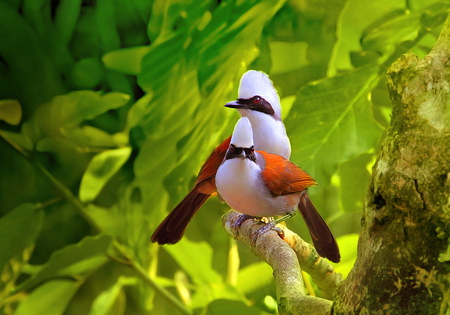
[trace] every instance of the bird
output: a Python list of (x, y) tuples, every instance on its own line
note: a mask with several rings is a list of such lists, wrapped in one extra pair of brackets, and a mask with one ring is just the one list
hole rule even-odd
[(233, 209), (244, 215), (244, 220), (248, 217), (275, 217), (282, 216), (286, 218), (294, 215), (297, 208), (304, 218), (316, 249), (319, 255), (328, 259), (333, 262), (340, 262), (339, 248), (329, 228), (314, 206), (308, 194), (308, 187), (317, 186), (316, 181), (307, 173), (294, 163), (276, 154), (255, 150), (253, 138), (253, 129), (249, 119), (242, 117), (236, 125), (224, 160), (217, 171), (215, 179), (218, 192), (225, 202)]
[[(291, 152), (291, 145), (281, 118), (281, 106), (279, 96), (268, 75), (262, 71), (250, 70), (242, 75), (238, 91), (238, 99), (225, 104), (225, 107), (237, 109), (240, 115), (249, 119), (252, 123), (255, 147), (260, 150), (277, 154), (289, 159)], [(194, 186), (178, 205), (173, 209), (159, 225), (151, 237), (151, 242), (157, 243), (161, 245), (168, 244), (175, 244), (181, 240), (190, 221), (207, 199), (212, 195), (216, 195), (215, 175), (224, 158), (231, 139), (231, 135), (214, 149), (201, 168), (196, 180)]]

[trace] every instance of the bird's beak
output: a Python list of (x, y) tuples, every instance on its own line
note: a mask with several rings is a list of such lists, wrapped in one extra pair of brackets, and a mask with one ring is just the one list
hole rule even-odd
[(240, 109), (247, 109), (248, 107), (248, 105), (246, 103), (242, 102), (238, 99), (238, 100), (233, 101), (225, 104), (224, 106), (226, 107)]

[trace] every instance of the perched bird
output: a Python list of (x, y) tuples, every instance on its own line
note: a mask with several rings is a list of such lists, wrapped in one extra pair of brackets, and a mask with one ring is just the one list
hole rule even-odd
[[(242, 117), (248, 117), (252, 124), (255, 146), (258, 150), (262, 150), (280, 155), (286, 158), (290, 157), (291, 150), (289, 138), (287, 137), (285, 127), (281, 119), (281, 108), (279, 96), (267, 74), (259, 71), (251, 70), (242, 75), (238, 93), (238, 99), (224, 105), (230, 108), (236, 108)], [(183, 200), (174, 208), (157, 228), (150, 240), (161, 244), (175, 244), (181, 239), (191, 219), (207, 199), (216, 192), (215, 177), (217, 170), (224, 158), (230, 143), (231, 135), (213, 151), (202, 167), (193, 188)]]
[(248, 216), (261, 217), (273, 217), (285, 215), (293, 215), (297, 207), (305, 220), (315, 247), (320, 256), (327, 258), (334, 262), (340, 262), (340, 253), (336, 242), (330, 230), (312, 203), (306, 188), (317, 185), (315, 180), (295, 164), (279, 155), (269, 153), (262, 151), (255, 151), (252, 126), (248, 118), (242, 117), (236, 125), (226, 155), (216, 174), (216, 184), (218, 192), (230, 207)]

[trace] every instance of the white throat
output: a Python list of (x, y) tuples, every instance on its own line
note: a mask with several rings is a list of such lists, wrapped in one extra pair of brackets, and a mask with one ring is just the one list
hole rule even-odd
[(241, 116), (248, 118), (251, 124), (255, 149), (256, 150), (280, 155), (287, 159), (290, 159), (291, 149), (290, 142), (285, 129), (283, 122), (275, 119), (267, 114), (256, 111), (245, 109), (238, 109)]

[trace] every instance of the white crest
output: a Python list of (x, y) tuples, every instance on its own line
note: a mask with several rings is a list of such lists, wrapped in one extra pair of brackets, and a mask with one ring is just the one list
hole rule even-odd
[(254, 144), (253, 139), (253, 135), (251, 123), (247, 117), (243, 117), (238, 120), (238, 121), (235, 126), (232, 137), (231, 142), (231, 144), (235, 145), (237, 147), (245, 148), (249, 148), (253, 146)]
[(238, 95), (239, 98), (247, 99), (251, 98), (256, 95), (258, 95), (264, 98), (270, 103), (278, 117), (281, 117), (281, 109), (280, 100), (276, 90), (275, 89), (272, 82), (267, 74), (263, 72), (254, 70), (250, 70), (243, 74), (241, 78)]

